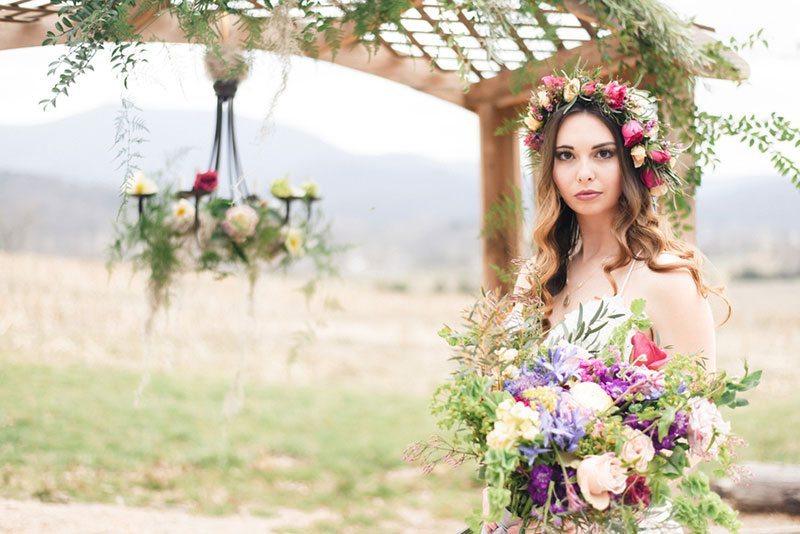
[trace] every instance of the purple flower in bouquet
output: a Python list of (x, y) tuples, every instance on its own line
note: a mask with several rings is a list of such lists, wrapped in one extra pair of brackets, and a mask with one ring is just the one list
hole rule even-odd
[(578, 408), (568, 408), (560, 402), (553, 414), (546, 410), (540, 410), (540, 430), (544, 436), (544, 446), (548, 447), (552, 442), (565, 452), (574, 452), (577, 448), (578, 442), (586, 433), (586, 427), (590, 418)]
[(555, 346), (555, 348), (547, 348), (547, 354), (541, 356), (532, 363), (532, 367), (545, 379), (548, 385), (558, 385), (563, 384), (577, 374), (579, 364), (582, 360), (579, 353), (580, 347), (569, 344)]
[(519, 450), (522, 454), (528, 458), (528, 466), (532, 465), (536, 459), (540, 454), (546, 453), (551, 451), (551, 447), (525, 446), (520, 446)]
[(651, 437), (655, 451), (657, 452), (663, 449), (672, 450), (675, 446), (676, 440), (687, 435), (688, 417), (685, 412), (677, 412), (674, 420), (670, 426), (666, 436), (661, 440), (658, 439), (658, 424), (650, 420), (638, 420), (636, 415), (629, 415), (624, 422), (627, 426), (641, 431)]
[(531, 388), (547, 385), (547, 381), (540, 371), (534, 368), (524, 367), (516, 378), (506, 381), (504, 385), (504, 390), (511, 394), (515, 399), (525, 401), (523, 394), (524, 391)]
[[(568, 510), (568, 506), (565, 506), (564, 501), (568, 498), (568, 493), (564, 478), (564, 469), (557, 465), (553, 466), (545, 464), (534, 465), (531, 471), (528, 487), (528, 492), (532, 502), (537, 506), (544, 506), (547, 501), (549, 485), (553, 481), (553, 494), (551, 498), (550, 511), (554, 513), (561, 513)], [(575, 477), (575, 468), (565, 468), (568, 479)]]
[(643, 379), (637, 372), (626, 365), (623, 373), (623, 366), (618, 363), (608, 366), (600, 359), (592, 359), (579, 362), (579, 377), (582, 382), (595, 382), (615, 401), (622, 395), (629, 390), (631, 384)]

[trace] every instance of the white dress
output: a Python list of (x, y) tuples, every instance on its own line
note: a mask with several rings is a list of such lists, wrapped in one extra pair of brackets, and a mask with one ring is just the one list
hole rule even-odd
[[(602, 328), (579, 344), (591, 352), (601, 348), (607, 344), (615, 328), (625, 321), (632, 315), (623, 298), (624, 289), (637, 262), (633, 261), (621, 286), (617, 295), (593, 299), (579, 305), (579, 307), (567, 313), (561, 322), (551, 327), (544, 341), (547, 346), (554, 346), (559, 340), (570, 337), (579, 325), (579, 315), (582, 322), (586, 322), (593, 318), (601, 306), (605, 308), (602, 315), (608, 318)], [(661, 506), (652, 506), (646, 509), (644, 517), (638, 525), (637, 534), (682, 534), (683, 530), (679, 523), (671, 519), (672, 505), (668, 502)], [(524, 324), (519, 304), (505, 320), (505, 328), (514, 329), (519, 328)], [(513, 523), (507, 514), (494, 534), (504, 534), (504, 528)], [(629, 332), (624, 346), (629, 346), (633, 332)]]

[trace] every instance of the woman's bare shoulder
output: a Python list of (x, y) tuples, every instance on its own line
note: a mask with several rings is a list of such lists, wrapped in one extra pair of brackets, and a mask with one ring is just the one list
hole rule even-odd
[[(689, 301), (696, 301), (700, 293), (689, 269), (685, 267), (679, 267), (675, 269), (664, 271), (659, 271), (648, 268), (640, 269), (639, 282), (647, 289), (647, 293), (658, 301), (668, 306), (685, 304)], [(655, 264), (666, 265), (683, 262), (682, 258), (672, 253), (665, 252), (660, 254), (656, 259)]]

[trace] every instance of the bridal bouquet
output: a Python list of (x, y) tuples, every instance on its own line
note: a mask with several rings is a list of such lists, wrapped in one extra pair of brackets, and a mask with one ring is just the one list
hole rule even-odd
[[(543, 336), (540, 304), (517, 305), (515, 327), (507, 322), (514, 302), (487, 294), (466, 314), (466, 328), (459, 333), (445, 326), (439, 334), (454, 348), (459, 366), (452, 379), (438, 388), (431, 406), (443, 429), (455, 430), (452, 441), (438, 437), (409, 446), (406, 459), (423, 461), (429, 471), (440, 460), (455, 465), (471, 458), (477, 461), (480, 477), (487, 483), (490, 510), (487, 518), (477, 511), (467, 520), (476, 533), (482, 522), (499, 520), (505, 509), (521, 519), (522, 532), (579, 531), (634, 531), (649, 507), (672, 501), (672, 518), (695, 532), (707, 532), (709, 521), (735, 531), (738, 524), (735, 512), (710, 489), (708, 479), (702, 472), (690, 473), (690, 456), (715, 463), (718, 468), (731, 474), (735, 447), (743, 442), (734, 435), (718, 408), (725, 406), (733, 408), (748, 404), (736, 395), (758, 385), (760, 370), (737, 378), (707, 371), (699, 355), (677, 355), (668, 359), (664, 351), (644, 334), (651, 325), (642, 299), (632, 302), (630, 314), (615, 313), (604, 303), (588, 318), (580, 310), (576, 329), (556, 340)], [(597, 349), (596, 336), (614, 320), (609, 340)], [(679, 494), (671, 497), (670, 481), (676, 480)]]

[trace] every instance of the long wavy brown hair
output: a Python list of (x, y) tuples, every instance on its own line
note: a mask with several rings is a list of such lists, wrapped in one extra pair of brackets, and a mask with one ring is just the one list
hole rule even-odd
[[(579, 231), (576, 214), (559, 195), (553, 177), (553, 171), (557, 133), (565, 117), (574, 113), (589, 113), (599, 118), (613, 134), (622, 174), (622, 191), (613, 225), (613, 231), (622, 251), (614, 260), (604, 266), (604, 273), (616, 294), (619, 288), (610, 273), (634, 260), (643, 260), (652, 271), (662, 272), (685, 268), (690, 272), (700, 294), (705, 298), (710, 292), (720, 296), (727, 306), (727, 315), (722, 325), (730, 318), (732, 309), (721, 287), (713, 287), (707, 284), (701, 275), (703, 256), (695, 246), (676, 237), (670, 224), (655, 212), (650, 199), (649, 191), (639, 178), (639, 172), (633, 165), (629, 148), (624, 147), (621, 128), (610, 119), (594, 104), (578, 101), (565, 114), (561, 109), (550, 117), (544, 128), (540, 163), (535, 181), (536, 207), (536, 220), (534, 234), (534, 261), (531, 267), (539, 280), (531, 286), (538, 287), (547, 319), (543, 326), (548, 330), (551, 326), (549, 317), (553, 307), (554, 297), (565, 287), (568, 262), (578, 243)], [(677, 256), (679, 260), (664, 264), (655, 261), (664, 252)]]

